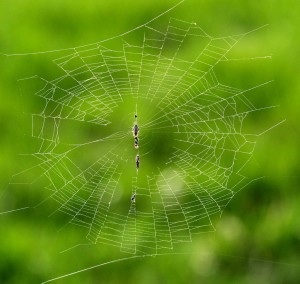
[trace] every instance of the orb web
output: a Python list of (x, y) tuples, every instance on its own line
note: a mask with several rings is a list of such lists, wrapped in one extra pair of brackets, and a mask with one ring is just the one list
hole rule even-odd
[[(259, 134), (246, 132), (243, 127), (245, 119), (251, 114), (271, 107), (261, 107), (251, 100), (251, 92), (266, 83), (246, 89), (241, 89), (222, 84), (215, 72), (216, 66), (221, 62), (228, 61), (230, 51), (246, 34), (223, 37), (210, 36), (195, 23), (170, 18), (166, 26), (158, 26), (151, 22), (119, 37), (89, 45), (70, 49), (67, 54), (54, 59), (59, 75), (51, 80), (38, 75), (29, 80), (38, 80), (43, 86), (35, 93), (43, 102), (43, 108), (32, 115), (32, 137), (37, 141), (38, 149), (32, 155), (37, 161), (35, 166), (16, 175), (17, 179), (37, 167), (41, 170), (35, 181), (42, 178), (48, 181), (45, 187), (50, 192), (49, 196), (56, 204), (52, 214), (63, 212), (67, 217), (67, 224), (79, 225), (89, 243), (110, 245), (132, 254), (156, 254), (173, 251), (177, 244), (192, 241), (194, 236), (200, 233), (214, 231), (214, 220), (219, 217), (234, 195), (250, 181), (240, 172), (252, 156)], [(139, 137), (139, 150), (134, 149), (133, 131), (134, 115), (138, 115)], [(136, 170), (135, 157), (138, 152), (140, 159), (140, 169)]]

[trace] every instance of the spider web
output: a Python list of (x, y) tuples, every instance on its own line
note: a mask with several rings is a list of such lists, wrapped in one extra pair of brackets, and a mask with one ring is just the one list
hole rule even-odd
[[(43, 179), (48, 180), (45, 189), (50, 191), (49, 198), (55, 201), (56, 207), (52, 213), (63, 212), (68, 217), (67, 223), (81, 226), (87, 240), (91, 243), (99, 243), (118, 247), (121, 251), (133, 254), (157, 254), (173, 251), (178, 244), (192, 241), (195, 235), (215, 230), (214, 222), (237, 192), (251, 181), (241, 173), (244, 167), (252, 156), (259, 133), (247, 133), (243, 128), (246, 117), (271, 107), (261, 107), (251, 100), (251, 92), (268, 82), (244, 90), (223, 84), (218, 79), (215, 69), (219, 63), (230, 60), (228, 56), (231, 50), (246, 34), (223, 37), (211, 37), (196, 24), (170, 17), (166, 25), (157, 27), (152, 21), (131, 32), (109, 40), (69, 50), (68, 54), (52, 60), (62, 74), (51, 80), (37, 75), (29, 80), (38, 80), (43, 86), (34, 94), (43, 101), (43, 108), (32, 116), (32, 137), (37, 141), (38, 149), (32, 155), (37, 164), (15, 176), (19, 180), (30, 171), (39, 169), (40, 173), (33, 182)], [(134, 149), (132, 130), (136, 113), (139, 129), (139, 150)], [(137, 172), (135, 163), (136, 153), (140, 156), (141, 165)], [(130, 199), (135, 194), (135, 203)], [(85, 133), (82, 138), (78, 133)]]

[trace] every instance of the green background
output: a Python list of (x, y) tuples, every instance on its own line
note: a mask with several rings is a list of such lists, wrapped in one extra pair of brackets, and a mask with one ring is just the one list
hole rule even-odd
[[(193, 243), (184, 245), (180, 250), (188, 254), (129, 259), (100, 267), (57, 281), (57, 283), (300, 283), (300, 241), (299, 146), (299, 129), (298, 124), (300, 83), (299, 76), (300, 19), (299, 14), (300, 1), (226, 1), (203, 1), (187, 0), (169, 15), (188, 21), (194, 21), (212, 36), (220, 36), (243, 33), (269, 23), (269, 26), (253, 34), (235, 49), (233, 56), (239, 58), (272, 55), (272, 60), (265, 60), (247, 66), (244, 73), (237, 77), (229, 73), (219, 74), (220, 78), (232, 85), (248, 87), (258, 82), (274, 80), (260, 100), (267, 105), (281, 105), (276, 110), (258, 116), (249, 127), (254, 128), (258, 125), (273, 125), (286, 118), (286, 122), (259, 137), (253, 163), (247, 169), (247, 175), (252, 178), (265, 177), (253, 182), (235, 196), (216, 225), (216, 232), (195, 238)], [(177, 3), (176, 1), (119, 1), (115, 0), (109, 1), (58, 1), (5, 1), (0, 1), (0, 54), (14, 54), (63, 49), (95, 42), (123, 33), (148, 21)], [(103, 246), (83, 246), (65, 253), (59, 253), (80, 241), (80, 227), (75, 227), (65, 230), (60, 230), (64, 223), (63, 216), (47, 217), (53, 211), (44, 205), (36, 209), (24, 210), (0, 215), (0, 283), (39, 283), (58, 276), (127, 256), (119, 253), (117, 249)], [(20, 92), (18, 79), (39, 74), (50, 77), (56, 69), (50, 62), (51, 54), (31, 56), (0, 56), (0, 173), (0, 211), (3, 212), (41, 202), (46, 194), (42, 188), (25, 185), (8, 185), (11, 175), (24, 166), (18, 154), (32, 152), (35, 146), (29, 134), (31, 123), (27, 113), (33, 113), (38, 103), (29, 92)]]

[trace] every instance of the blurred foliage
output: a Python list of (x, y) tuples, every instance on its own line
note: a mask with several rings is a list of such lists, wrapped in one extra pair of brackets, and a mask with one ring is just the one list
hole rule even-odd
[[(258, 82), (273, 80), (261, 102), (266, 105), (281, 105), (277, 110), (254, 117), (249, 125), (252, 129), (259, 125), (270, 126), (284, 118), (288, 120), (259, 138), (253, 161), (247, 168), (246, 174), (252, 178), (265, 177), (253, 182), (235, 196), (217, 223), (216, 232), (196, 237), (192, 243), (183, 245), (177, 250), (188, 254), (130, 259), (106, 265), (60, 280), (56, 283), (300, 283), (300, 232), (299, 156), (299, 96), (300, 86), (298, 72), (299, 65), (300, 19), (298, 14), (300, 2), (291, 0), (241, 1), (209, 1), (187, 0), (170, 13), (175, 17), (195, 22), (211, 35), (218, 36), (243, 33), (266, 24), (270, 25), (246, 38), (233, 52), (232, 56), (237, 58), (263, 56), (272, 54), (273, 60), (253, 63), (242, 62), (244, 72), (237, 77), (219, 67), (219, 77), (230, 85), (246, 88)], [(88, 44), (123, 33), (146, 22), (174, 5), (177, 1), (139, 1), (129, 0), (125, 2), (119, 0), (105, 1), (79, 0), (51, 1), (14, 0), (0, 2), (0, 52), (8, 54), (55, 50)], [(26, 210), (0, 215), (0, 283), (39, 283), (57, 276), (116, 259), (128, 256), (111, 247), (101, 246), (82, 246), (64, 253), (59, 253), (81, 241), (80, 227), (72, 227), (62, 230), (66, 220), (60, 215), (49, 216), (53, 211), (50, 206), (41, 206), (36, 209)], [(39, 102), (33, 99), (31, 93), (19, 89), (18, 79), (40, 74), (48, 78), (55, 77), (57, 72), (50, 60), (52, 54), (9, 57), (0, 55), (0, 127), (1, 131), (0, 148), (0, 208), (2, 212), (24, 207), (28, 204), (37, 204), (49, 194), (41, 187), (31, 187), (27, 185), (8, 185), (10, 177), (20, 168), (27, 167), (19, 153), (31, 153), (36, 148), (30, 134), (31, 121), (28, 115), (40, 107)], [(238, 68), (233, 64), (228, 70)]]

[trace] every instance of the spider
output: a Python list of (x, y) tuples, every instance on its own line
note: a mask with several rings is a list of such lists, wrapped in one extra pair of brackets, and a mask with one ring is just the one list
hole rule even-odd
[(134, 203), (135, 203), (136, 198), (136, 194), (134, 193), (131, 198), (131, 202)]
[(138, 171), (140, 164), (140, 159), (139, 155), (136, 155), (136, 168)]
[(139, 128), (137, 124), (136, 123), (133, 127), (133, 135), (134, 137), (138, 137)]
[(134, 146), (137, 150), (139, 147), (139, 141), (138, 137), (135, 137), (134, 140)]

